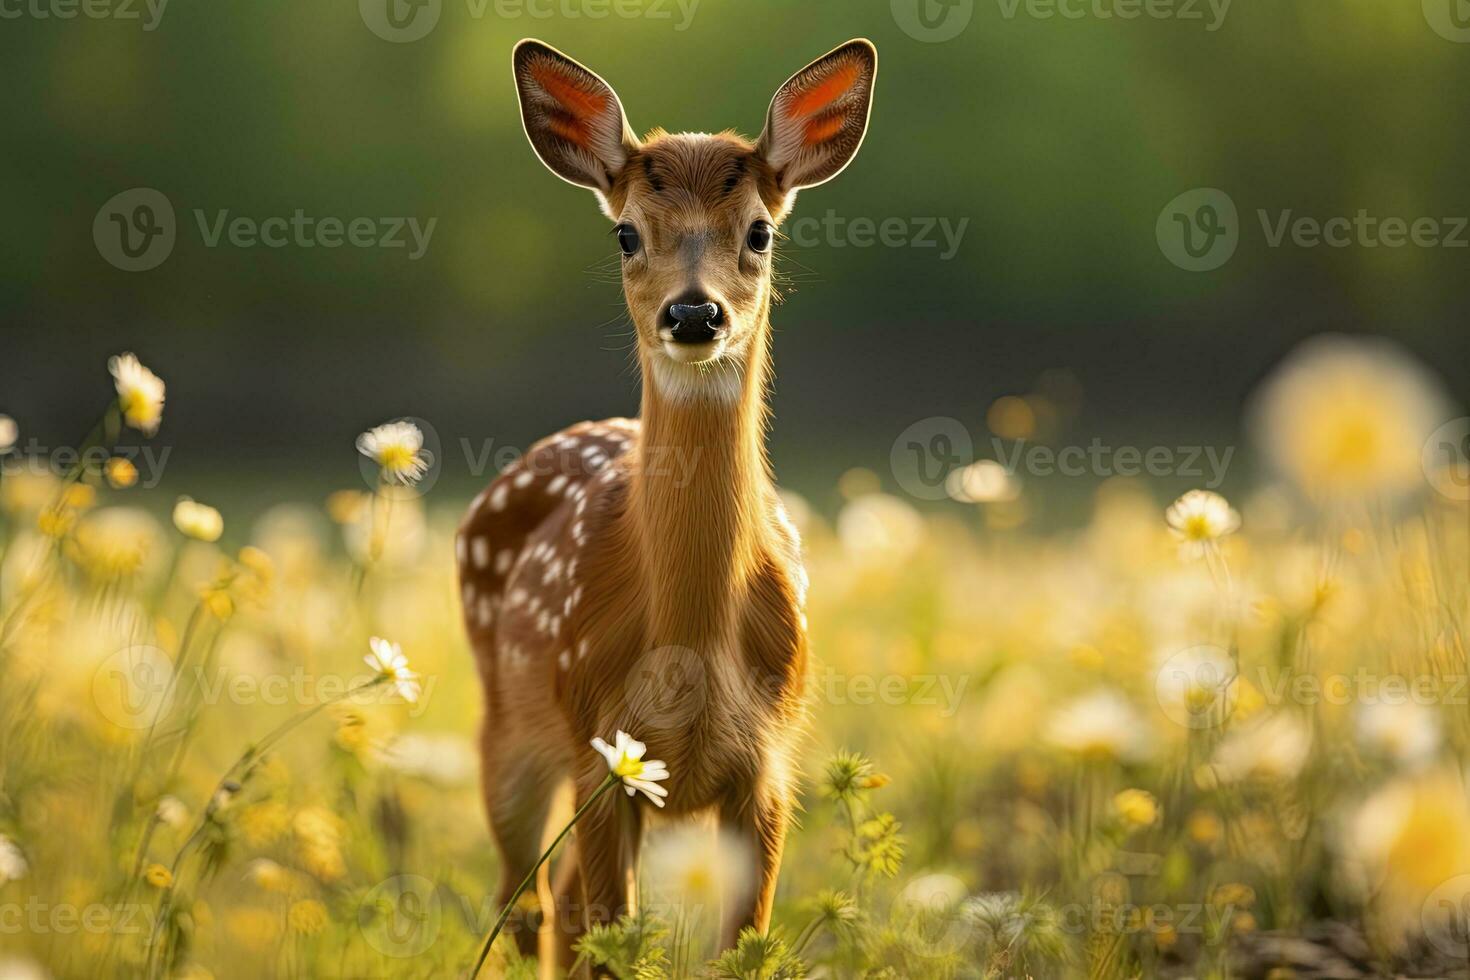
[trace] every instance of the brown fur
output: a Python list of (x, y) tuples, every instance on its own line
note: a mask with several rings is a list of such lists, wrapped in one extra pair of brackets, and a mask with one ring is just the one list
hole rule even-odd
[[(669, 766), (667, 814), (715, 813), (724, 829), (750, 847), (756, 887), (725, 910), (722, 940), (731, 944), (741, 927), (768, 925), (784, 833), (794, 802), (793, 749), (800, 727), (807, 655), (799, 545), (776, 495), (764, 444), (770, 364), (771, 257), (745, 244), (752, 221), (780, 222), (797, 188), (767, 163), (772, 148), (733, 135), (651, 134), (641, 142), (631, 138), (616, 97), (597, 76), (542, 45), (523, 42), (515, 57), (528, 133), (541, 156), (560, 176), (599, 190), (607, 213), (638, 228), (643, 245), (624, 265), (624, 285), (644, 380), (640, 419), (582, 423), (538, 443), (479, 496), (462, 523), (458, 546), (465, 616), (484, 687), (483, 772), (486, 805), (504, 864), (500, 899), (505, 900), (539, 855), (555, 788), (569, 779), (579, 804), (599, 786), (608, 771), (588, 740), (626, 730)], [(614, 790), (578, 824), (575, 857), (558, 882), (552, 925), (563, 953), (583, 928), (633, 909), (637, 851), (648, 804)], [(681, 363), (659, 335), (659, 314), (689, 289), (708, 295), (727, 313), (727, 331), (707, 361)], [(816, 78), (836, 80), (807, 99), (826, 107), (860, 79), (871, 88), (871, 58), (848, 45), (833, 54), (866, 70), (840, 72), (820, 61), (787, 84), (809, 93)], [(592, 139), (564, 143), (579, 131), (625, 134), (617, 147)], [(527, 922), (518, 937), (527, 953), (537, 945)], [(862, 134), (844, 133), (833, 140), (854, 150)]]

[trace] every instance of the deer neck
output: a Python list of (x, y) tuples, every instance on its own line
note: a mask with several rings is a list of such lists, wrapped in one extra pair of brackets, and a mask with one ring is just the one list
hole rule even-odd
[(645, 361), (639, 463), (633, 477), (628, 515), (642, 544), (654, 641), (660, 645), (681, 645), (697, 650), (712, 648), (731, 635), (736, 605), (758, 560), (767, 530), (765, 514), (773, 485), (764, 446), (765, 393), (770, 370), (768, 331), (763, 321), (739, 362), (711, 368), (724, 376), (696, 379), (708, 387), (689, 386)]

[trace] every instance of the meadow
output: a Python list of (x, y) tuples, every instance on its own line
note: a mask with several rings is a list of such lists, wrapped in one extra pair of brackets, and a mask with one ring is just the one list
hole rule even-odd
[[(811, 710), (800, 821), (788, 843), (773, 931), (722, 955), (713, 946), (720, 890), (739, 886), (740, 855), (706, 829), (654, 826), (645, 852), (641, 914), (587, 937), (583, 957), (617, 977), (1126, 977), (1463, 976), (1470, 961), (1470, 691), (1466, 691), (1470, 556), (1465, 431), (1427, 369), (1379, 341), (1318, 338), (1289, 355), (1253, 399), (1250, 449), (1268, 476), (1234, 500), (1209, 491), (1164, 498), (1147, 478), (1100, 480), (1084, 526), (1047, 530), (1027, 519), (1036, 481), (984, 460), (954, 471), (946, 502), (918, 503), (869, 470), (844, 473), (831, 514), (788, 494), (810, 569)], [(169, 413), (209, 408), (164, 402), (164, 383), (129, 356), (77, 368), (77, 389), (107, 408), (64, 467), (6, 454), (0, 496), (0, 977), (466, 977), (494, 920), (497, 868), (477, 790), (480, 690), (459, 613), (452, 535), (467, 501), (419, 491), (413, 435), (398, 428), (321, 454), (343, 488), (322, 501), (280, 503), (242, 524), (204, 502), (155, 498), (114, 448), (122, 439), (166, 438)], [(996, 435), (1044, 440), (1048, 405), (1033, 395), (1009, 399), (985, 420)], [(502, 939), (481, 976), (534, 976)], [(0, 417), (0, 449), (25, 426)]]

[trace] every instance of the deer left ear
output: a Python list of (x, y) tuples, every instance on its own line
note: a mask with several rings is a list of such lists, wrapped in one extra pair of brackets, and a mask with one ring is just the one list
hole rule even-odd
[(758, 151), (773, 170), (783, 193), (818, 185), (839, 174), (855, 156), (867, 129), (876, 70), (876, 48), (866, 39), (853, 39), (797, 72), (780, 87), (771, 103), (763, 133), (758, 142)]
[(612, 88), (592, 71), (543, 42), (527, 38), (518, 43), (513, 52), (513, 67), (525, 131), (538, 156), (549, 169), (566, 181), (606, 195), (630, 155), (638, 149), (638, 142), (625, 118), (621, 104)]

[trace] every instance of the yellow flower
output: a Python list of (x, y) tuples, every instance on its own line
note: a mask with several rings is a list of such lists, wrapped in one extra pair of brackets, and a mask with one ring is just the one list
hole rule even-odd
[(1247, 884), (1239, 882), (1230, 882), (1215, 887), (1211, 893), (1209, 900), (1210, 904), (1219, 907), (1228, 907), (1243, 908), (1251, 906), (1254, 902), (1256, 897), (1254, 890)]
[(1208, 845), (1218, 841), (1223, 833), (1223, 824), (1219, 817), (1210, 811), (1202, 810), (1196, 810), (1190, 814), (1186, 822), (1186, 830), (1192, 840), (1199, 844)]
[(85, 510), (95, 505), (97, 497), (96, 491), (92, 486), (82, 483), (74, 483), (66, 488), (62, 500), (62, 505), (77, 510)]
[(328, 925), (329, 919), (325, 906), (319, 901), (307, 899), (295, 902), (290, 907), (288, 914), (288, 925), (291, 931), (305, 935), (317, 935)]
[(228, 620), (233, 614), (235, 610), (234, 602), (227, 589), (216, 587), (207, 587), (201, 590), (201, 603), (215, 618), (221, 621)]
[(1151, 826), (1157, 822), (1160, 814), (1156, 798), (1149, 792), (1131, 787), (1120, 792), (1113, 798), (1113, 809), (1128, 828), (1142, 828)]
[(133, 353), (125, 353), (112, 357), (109, 361), (109, 370), (113, 377), (118, 397), (118, 406), (127, 424), (147, 435), (153, 435), (160, 425), (165, 396), (165, 383), (143, 365)]
[(417, 482), (428, 469), (431, 462), (429, 455), (423, 448), (423, 433), (414, 423), (400, 420), (383, 424), (361, 434), (356, 443), (359, 452), (376, 463), (385, 482), (409, 485)]
[(143, 511), (124, 507), (109, 507), (93, 512), (77, 525), (71, 549), (72, 557), (96, 579), (109, 580), (129, 576), (139, 571), (148, 555), (158, 541), (158, 528), (152, 517)]
[(267, 800), (247, 807), (241, 811), (237, 819), (237, 824), (246, 842), (254, 847), (261, 847), (278, 839), (286, 830), (290, 822), (289, 811), (285, 804), (274, 800)]
[(137, 468), (130, 460), (120, 457), (111, 457), (104, 466), (104, 474), (107, 481), (114, 489), (126, 489), (135, 485), (139, 476)]
[(1320, 500), (1399, 495), (1421, 486), (1425, 480), (1420, 458), (1427, 438), (1445, 416), (1440, 384), (1397, 345), (1383, 338), (1367, 339), (1328, 335), (1309, 339), (1290, 354), (1256, 399), (1253, 422), (1276, 467), (1310, 496)]
[(76, 513), (64, 508), (48, 508), (38, 513), (36, 525), (39, 531), (47, 537), (57, 539), (65, 537), (76, 524)]
[(1180, 553), (1189, 558), (1202, 557), (1217, 540), (1238, 530), (1241, 518), (1222, 495), (1206, 490), (1192, 490), (1180, 497), (1166, 510), (1166, 519), (1172, 534), (1180, 544)]
[(155, 863), (149, 866), (145, 872), (144, 877), (146, 882), (153, 887), (161, 889), (169, 887), (173, 882), (173, 876), (169, 869), (161, 864)]
[(176, 504), (173, 513), (173, 522), (178, 530), (188, 537), (205, 542), (213, 542), (219, 539), (223, 531), (223, 521), (220, 512), (214, 508), (197, 502), (188, 497), (181, 497)]
[(290, 888), (290, 873), (275, 861), (265, 858), (259, 858), (252, 861), (247, 868), (247, 876), (257, 886), (266, 891), (282, 893)]
[(349, 525), (357, 523), (365, 515), (371, 495), (355, 490), (339, 490), (329, 495), (326, 502), (326, 509), (332, 520), (338, 524)]

